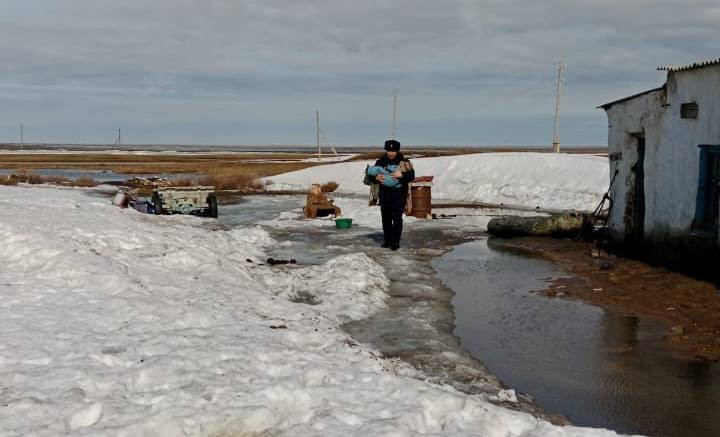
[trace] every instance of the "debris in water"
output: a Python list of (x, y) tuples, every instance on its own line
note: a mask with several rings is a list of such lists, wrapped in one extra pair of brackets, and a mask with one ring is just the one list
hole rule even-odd
[(293, 258), (287, 259), (277, 259), (277, 260), (271, 257), (266, 260), (267, 264), (272, 266), (279, 265), (291, 264), (295, 264), (298, 262)]
[(290, 301), (296, 303), (302, 303), (312, 305), (318, 305), (323, 302), (316, 296), (306, 291), (297, 291), (295, 295), (289, 298)]
[(432, 219), (436, 220), (441, 219), (448, 219), (455, 218), (459, 215), (455, 214), (437, 214), (433, 213), (432, 215)]
[(500, 390), (497, 394), (497, 398), (499, 401), (506, 402), (516, 403), (518, 402), (517, 395), (514, 389), (507, 389), (503, 390)]

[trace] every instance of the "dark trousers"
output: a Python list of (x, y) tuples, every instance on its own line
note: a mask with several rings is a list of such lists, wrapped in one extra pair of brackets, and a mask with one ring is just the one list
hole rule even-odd
[(386, 244), (393, 245), (399, 245), (402, 232), (403, 224), (402, 216), (404, 212), (404, 205), (395, 205), (391, 206), (381, 206), (381, 211), (384, 240)]

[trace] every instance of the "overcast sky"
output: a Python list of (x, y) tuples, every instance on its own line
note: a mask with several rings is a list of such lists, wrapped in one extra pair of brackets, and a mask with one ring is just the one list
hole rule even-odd
[(398, 92), (398, 135), (407, 144), (486, 145), (538, 145), (551, 143), (554, 100), (554, 63), (562, 57), (568, 67), (562, 106), (561, 143), (605, 145), (608, 121), (597, 105), (662, 84), (664, 77), (655, 67), (720, 57), (720, 3), (716, 0), (351, 0), (302, 1), (298, 0), (0, 0), (0, 141), (17, 141), (21, 121), (25, 126), (26, 141), (108, 143), (121, 126), (125, 143), (238, 144), (301, 144), (314, 142), (314, 110), (319, 109), (326, 140), (335, 144), (377, 144), (391, 133), (392, 92)]

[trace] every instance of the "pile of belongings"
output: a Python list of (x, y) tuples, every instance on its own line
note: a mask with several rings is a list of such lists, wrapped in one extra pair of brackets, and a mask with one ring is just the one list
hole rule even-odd
[(145, 198), (138, 197), (138, 191), (129, 189), (126, 187), (121, 187), (120, 189), (113, 199), (113, 204), (121, 208), (132, 208), (142, 213), (155, 214), (155, 207), (152, 202), (149, 201)]
[(303, 208), (303, 213), (306, 218), (326, 217), (330, 215), (337, 217), (341, 217), (341, 212), (340, 208), (334, 205), (333, 200), (329, 199), (326, 194), (322, 192), (320, 184), (312, 184), (306, 199), (306, 204)]
[(151, 187), (172, 186), (173, 182), (165, 178), (157, 177), (136, 177), (138, 176), (125, 180), (124, 185), (132, 187)]

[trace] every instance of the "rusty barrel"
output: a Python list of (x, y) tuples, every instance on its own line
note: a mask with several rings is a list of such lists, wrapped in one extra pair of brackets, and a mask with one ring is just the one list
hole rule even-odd
[(426, 218), (430, 217), (432, 213), (431, 206), (431, 199), (432, 177), (419, 177), (410, 185), (412, 206), (411, 215), (418, 218)]

